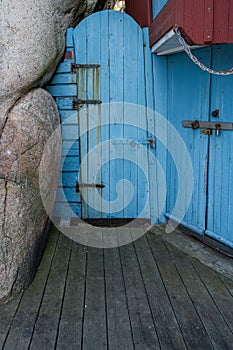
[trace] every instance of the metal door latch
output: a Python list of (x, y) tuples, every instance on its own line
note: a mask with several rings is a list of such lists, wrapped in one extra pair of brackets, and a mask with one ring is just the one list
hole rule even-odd
[(233, 123), (229, 122), (222, 122), (220, 123), (204, 121), (192, 120), (183, 120), (182, 123), (183, 127), (187, 128), (191, 128), (194, 130), (201, 129), (201, 134), (210, 135), (214, 134), (213, 133), (213, 130), (215, 130), (215, 132), (216, 136), (220, 136), (221, 132), (221, 130), (233, 130)]
[(149, 139), (141, 140), (123, 139), (114, 139), (110, 142), (114, 145), (130, 145), (132, 147), (136, 147), (134, 146), (142, 144), (144, 145), (148, 145), (152, 148), (155, 148), (155, 140), (152, 138), (147, 138)]
[(81, 186), (83, 188), (97, 188), (101, 189), (105, 188), (105, 185), (101, 184), (87, 183), (83, 183), (77, 182), (76, 185), (76, 192), (79, 193), (80, 191)]

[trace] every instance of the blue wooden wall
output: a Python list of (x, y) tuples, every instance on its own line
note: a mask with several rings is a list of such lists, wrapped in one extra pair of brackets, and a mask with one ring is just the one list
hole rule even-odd
[[(168, 150), (164, 151), (163, 147), (157, 149), (158, 159), (164, 159), (164, 169), (166, 169), (167, 191), (166, 211), (165, 216), (181, 223), (199, 234), (204, 234), (216, 239), (233, 248), (233, 208), (232, 204), (233, 196), (232, 165), (233, 147), (232, 131), (222, 131), (220, 136), (216, 136), (214, 131), (212, 136), (200, 134), (200, 130), (187, 129), (182, 127), (182, 120), (192, 120), (226, 122), (233, 122), (233, 108), (232, 104), (233, 98), (233, 76), (215, 76), (203, 71), (190, 60), (184, 52), (166, 57), (153, 56), (154, 91), (155, 101), (155, 109), (165, 116), (168, 121), (174, 126), (183, 140), (192, 161), (194, 186), (191, 203), (184, 217), (179, 215), (179, 206), (176, 212), (173, 211), (180, 189), (185, 199), (189, 184), (183, 181), (181, 190), (178, 185), (178, 180), (186, 171), (186, 165), (184, 161), (182, 174), (178, 174), (176, 165), (172, 156)], [(197, 58), (208, 66), (218, 70), (224, 70), (232, 66), (233, 45), (220, 45), (196, 50)], [(170, 149), (175, 140), (167, 132), (167, 148)], [(220, 119), (212, 117), (212, 110), (220, 109)]]
[(72, 99), (77, 96), (76, 74), (71, 73), (71, 63), (74, 63), (74, 54), (73, 29), (71, 28), (67, 30), (66, 43), (66, 50), (63, 61), (60, 64), (53, 78), (50, 83), (46, 88), (52, 95), (55, 99), (59, 110), (62, 126), (62, 138), (63, 142), (62, 155), (61, 171), (54, 212), (54, 217), (60, 217), (64, 220), (68, 220), (76, 215), (80, 216), (81, 212), (81, 201), (80, 194), (75, 192), (76, 183), (79, 179), (79, 154), (78, 131), (78, 116), (77, 111), (73, 110), (72, 105)]
[[(200, 130), (187, 129), (182, 127), (182, 120), (190, 120), (215, 121), (211, 113), (215, 108), (220, 110), (219, 122), (233, 122), (233, 77), (212, 76), (195, 65), (190, 60), (185, 53), (163, 56), (152, 55), (148, 43), (148, 30), (144, 29), (140, 34), (143, 51), (139, 50), (142, 56), (142, 64), (138, 68), (139, 80), (143, 81), (143, 91), (136, 97), (139, 104), (149, 107), (157, 112), (175, 128), (183, 140), (193, 166), (193, 191), (191, 203), (184, 216), (179, 217), (179, 207), (174, 211), (179, 190), (184, 199), (188, 190), (189, 182), (185, 180), (186, 164), (183, 164), (183, 170), (180, 175), (173, 156), (168, 150), (175, 147), (175, 141), (169, 133), (169, 126), (165, 123), (160, 131), (167, 140), (167, 145), (160, 141), (160, 136), (156, 142), (156, 157), (166, 177), (167, 190), (166, 195), (166, 206), (160, 216), (160, 222), (164, 222), (166, 217), (179, 221), (185, 226), (200, 234), (205, 234), (218, 240), (229, 246), (233, 247), (233, 169), (232, 165), (233, 147), (233, 135), (231, 131), (222, 131), (221, 136), (200, 134)], [(82, 214), (80, 194), (76, 193), (75, 186), (80, 177), (79, 171), (80, 157), (79, 143), (77, 140), (79, 136), (78, 113), (72, 109), (72, 98), (78, 96), (76, 74), (71, 73), (71, 63), (75, 61), (73, 38), (73, 29), (68, 29), (67, 34), (67, 45), (65, 57), (50, 84), (47, 88), (55, 98), (61, 115), (63, 142), (63, 160), (54, 216), (58, 216), (64, 219)], [(223, 70), (232, 67), (233, 45), (221, 45), (204, 48), (194, 51), (198, 58), (208, 66)], [(152, 222), (156, 222), (161, 199), (159, 188), (163, 186), (163, 180), (157, 170), (151, 167), (148, 175), (152, 194), (150, 206)], [(114, 83), (110, 89), (104, 89), (104, 80), (101, 99), (111, 100), (110, 96), (103, 93), (112, 93), (112, 99), (121, 98), (118, 91), (114, 96)], [(148, 119), (148, 137), (156, 132), (156, 120)], [(108, 64), (107, 59), (106, 64), (102, 64), (102, 74), (108, 78), (109, 70), (103, 71)], [(123, 72), (131, 71), (135, 67), (126, 64)], [(127, 99), (133, 98), (132, 91), (128, 89)], [(183, 180), (181, 188), (179, 188), (179, 179)], [(116, 74), (124, 74), (118, 69)], [(135, 50), (135, 58), (138, 54), (138, 49)], [(154, 2), (157, 7), (160, 2)], [(103, 173), (109, 173), (104, 168)], [(117, 28), (119, 33), (120, 23)], [(164, 6), (165, 2), (159, 5)]]
[(169, 0), (152, 0), (152, 13), (153, 19), (155, 18), (165, 5)]

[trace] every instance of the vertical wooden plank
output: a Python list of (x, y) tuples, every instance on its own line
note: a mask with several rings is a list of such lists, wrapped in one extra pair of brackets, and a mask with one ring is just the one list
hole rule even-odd
[(80, 349), (82, 342), (82, 326), (83, 320), (84, 300), (85, 290), (86, 256), (86, 247), (73, 243), (71, 257), (69, 265), (69, 269), (67, 277), (66, 288), (65, 292), (63, 305), (59, 327), (58, 337), (56, 347), (56, 349), (70, 349), (70, 350), (75, 348)]
[(116, 248), (114, 249), (105, 249), (104, 252), (105, 277), (106, 289), (106, 300), (107, 312), (108, 330), (109, 348), (110, 350), (121, 349), (125, 349), (129, 350), (134, 349), (132, 335), (127, 301), (123, 276), (122, 274), (121, 263), (119, 254), (119, 250)]
[[(167, 56), (161, 56), (153, 55), (152, 59), (153, 71), (153, 86), (154, 108), (155, 112), (154, 129), (157, 134), (159, 129), (160, 136), (165, 140), (165, 146), (156, 140), (156, 157), (166, 175), (167, 169), (167, 154), (168, 156), (166, 145), (167, 141), (167, 123), (166, 121), (168, 117), (168, 60)], [(164, 213), (165, 215), (165, 207), (160, 214), (158, 208), (163, 207), (162, 198), (159, 196), (158, 191), (162, 186), (161, 182), (161, 178), (156, 177), (156, 172), (152, 176), (150, 181), (155, 187), (155, 196), (158, 199), (154, 202), (158, 205), (155, 211), (155, 217), (159, 217), (160, 223), (165, 221)], [(163, 125), (158, 126), (156, 118), (158, 112), (164, 119)]]
[[(28, 349), (40, 308), (41, 302), (46, 285), (48, 276), (53, 259), (59, 235), (58, 230), (52, 229), (49, 234), (44, 254), (36, 275), (32, 283), (23, 294), (23, 296), (17, 297), (8, 304), (1, 306), (0, 311), (1, 318), (4, 316), (4, 322), (0, 319), (1, 323), (0, 342), (1, 349), (3, 344), (1, 341), (2, 335), (4, 334), (5, 324), (6, 321), (11, 327), (4, 346), (5, 349)], [(12, 322), (8, 321), (11, 316), (12, 318), (12, 311), (19, 302), (19, 306)], [(5, 315), (5, 309), (9, 312)]]
[[(167, 211), (170, 215), (175, 205), (177, 196), (179, 190), (182, 199), (180, 207), (174, 215), (179, 220), (186, 226), (191, 226), (199, 233), (203, 233), (205, 228), (206, 194), (206, 171), (208, 151), (208, 136), (204, 135), (200, 135), (200, 130), (186, 129), (182, 127), (182, 120), (201, 120), (208, 121), (209, 113), (209, 101), (210, 75), (203, 71), (193, 64), (185, 54), (173, 55), (169, 57), (169, 79), (168, 102), (168, 118), (174, 128), (179, 132), (190, 155), (193, 165), (194, 187), (192, 200), (184, 218), (179, 217), (178, 211), (182, 209), (180, 209), (190, 186), (189, 181), (191, 176), (185, 176), (186, 165), (183, 163), (183, 171), (177, 175), (177, 169), (170, 155), (168, 153), (167, 174)], [(196, 51), (197, 57), (208, 65), (210, 65), (210, 57), (211, 53), (209, 48)], [(168, 150), (174, 150), (179, 158), (182, 153), (177, 149), (175, 140), (168, 136)], [(182, 188), (178, 188), (178, 176), (180, 180)], [(182, 158), (178, 159), (182, 165)]]
[(205, 0), (205, 4), (204, 21), (204, 42), (209, 43), (213, 41), (214, 19), (214, 1), (212, 0)]
[[(124, 79), (123, 64), (124, 34), (124, 25), (123, 16), (119, 16), (117, 12), (111, 12), (109, 18), (109, 68), (110, 72), (109, 76), (110, 92), (110, 121), (111, 125), (110, 130), (110, 140), (117, 138), (124, 138), (123, 117), (123, 105), (116, 106), (115, 102), (123, 102), (123, 95)], [(118, 194), (117, 192), (116, 183), (124, 178), (123, 146), (110, 144), (110, 155), (109, 153), (110, 161), (109, 186), (110, 190), (109, 198), (110, 204), (110, 217), (123, 218), (124, 213), (123, 210), (123, 186)], [(122, 202), (121, 208), (117, 207), (114, 201), (119, 195)]]
[(233, 41), (233, 7), (231, 6), (230, 5), (229, 14), (229, 19), (228, 32), (229, 30), (228, 35), (228, 43), (232, 43)]
[[(134, 22), (132, 18), (124, 16), (124, 31), (123, 35), (124, 45), (124, 59), (123, 63), (124, 81), (123, 93), (124, 107), (124, 139), (131, 139), (137, 142), (138, 138), (137, 121), (138, 115), (137, 111), (139, 83), (139, 62), (144, 66), (138, 55), (139, 35), (140, 29)], [(138, 214), (138, 198), (139, 194), (138, 189), (138, 154), (137, 147), (133, 147), (129, 144), (123, 145), (124, 163), (124, 174), (123, 178), (127, 179), (131, 183), (133, 191), (133, 196), (131, 201), (127, 204), (128, 200), (128, 196), (124, 195), (123, 201), (124, 205), (124, 212), (123, 217), (128, 218), (136, 217)], [(124, 186), (124, 194), (125, 194), (131, 190), (127, 182)], [(130, 115), (132, 115), (132, 110), (134, 115), (135, 113), (133, 120), (130, 120)], [(128, 103), (133, 104), (131, 112)], [(128, 125), (127, 121), (128, 119), (131, 125)]]
[[(232, 131), (221, 131), (220, 136), (216, 136), (215, 132), (211, 137), (210, 142), (209, 171), (208, 182), (208, 205), (207, 234), (233, 248), (233, 239), (232, 235), (233, 225), (232, 219), (233, 213), (233, 167), (232, 162), (233, 146), (233, 135)], [(210, 112), (214, 111), (216, 109), (220, 109), (220, 118), (214, 118), (211, 113), (211, 121), (218, 123), (225, 122), (232, 122), (233, 118), (233, 95), (231, 87), (233, 83), (233, 76), (213, 76), (212, 79), (211, 105)], [(233, 45), (223, 45), (213, 48), (213, 68), (217, 70), (223, 70), (232, 65), (231, 59), (233, 52)]]
[[(88, 147), (87, 151), (88, 157), (88, 172), (87, 183), (100, 184), (102, 180), (101, 177), (101, 172), (96, 173), (101, 163), (101, 147), (96, 151), (94, 151), (94, 156), (91, 156), (93, 150), (97, 145), (101, 143), (101, 107), (95, 106), (87, 106), (88, 110)], [(87, 33), (87, 64), (100, 64), (101, 60), (101, 46), (100, 48), (101, 33), (95, 28), (100, 28), (101, 16), (101, 12), (100, 12), (86, 19)], [(99, 74), (100, 72), (98, 68), (91, 69), (87, 69), (87, 100), (100, 100), (100, 85), (99, 83), (100, 79)], [(96, 189), (92, 188), (88, 188), (88, 199), (89, 201), (87, 217), (92, 218), (100, 218), (102, 209), (100, 196), (96, 196)], [(94, 208), (100, 209), (98, 211)]]
[[(67, 273), (69, 261), (71, 250), (71, 246), (72, 242), (64, 236), (60, 235), (53, 262), (50, 272), (46, 287), (41, 304), (33, 335), (31, 341), (30, 345), (30, 349), (35, 349), (41, 348), (47, 350), (53, 348), (56, 341), (62, 305)], [(43, 337), (40, 335), (43, 334)]]
[(158, 188), (158, 179), (156, 165), (155, 161), (155, 157), (157, 157), (157, 152), (156, 150), (157, 146), (157, 142), (155, 136), (155, 122), (156, 114), (154, 102), (154, 95), (153, 76), (153, 67), (151, 50), (149, 44), (149, 33), (148, 29), (143, 29), (144, 51), (144, 60), (145, 71), (146, 97), (146, 106), (147, 108), (146, 115), (148, 126), (148, 133), (147, 137), (154, 139), (155, 144), (154, 148), (149, 149), (148, 159), (149, 175), (148, 173), (149, 187), (150, 211), (150, 215), (152, 223), (154, 224), (158, 221), (159, 215), (158, 210), (158, 196), (157, 192)]
[(106, 321), (105, 286), (104, 275), (103, 254), (103, 250), (95, 248), (88, 248), (87, 276), (86, 283), (85, 310), (84, 314), (83, 335), (83, 343), (82, 350), (88, 350), (92, 348), (101, 349), (107, 349), (107, 340)]
[[(160, 349), (159, 343), (149, 303), (145, 292), (145, 288), (140, 271), (136, 254), (134, 248), (133, 244), (128, 244), (120, 248), (120, 254), (123, 274), (124, 278), (130, 318), (135, 348), (139, 350), (142, 349)], [(126, 228), (124, 228), (124, 234), (127, 235)], [(128, 234), (131, 238), (131, 233), (129, 229)], [(120, 234), (121, 229), (117, 228)]]
[[(110, 41), (109, 32), (109, 16), (111, 12), (107, 11), (103, 11), (101, 15), (100, 27), (101, 37), (100, 45), (101, 55), (100, 80), (100, 98), (102, 102), (101, 111), (101, 120), (102, 124), (101, 129), (101, 139), (103, 143), (110, 140), (110, 124), (109, 126), (110, 118), (109, 114), (110, 92), (110, 80), (109, 59), (110, 61), (109, 52), (109, 39)], [(110, 161), (109, 161), (102, 165), (101, 171), (101, 175), (102, 183), (106, 186), (102, 190), (102, 197), (104, 201), (109, 202), (110, 196), (110, 185), (109, 181), (110, 173)], [(102, 156), (102, 160), (109, 159), (110, 150), (107, 144), (101, 148)], [(109, 204), (106, 203), (104, 210), (102, 209), (102, 218), (109, 218)]]
[(130, 0), (126, 1), (126, 13), (133, 17), (134, 19), (142, 28), (147, 27), (150, 25), (152, 18), (152, 1), (150, 0), (145, 0), (141, 3), (140, 1), (136, 2), (133, 0)]
[(214, 42), (217, 43), (222, 43), (227, 42), (229, 33), (229, 15), (231, 11), (232, 7), (232, 5), (231, 1), (227, 0), (221, 0), (221, 2), (217, 1), (214, 2)]
[[(143, 36), (143, 31), (138, 27), (138, 44), (137, 48), (138, 64), (138, 79), (137, 83), (138, 89), (137, 103), (139, 107), (137, 117), (137, 137), (140, 143), (142, 142), (138, 148), (138, 163), (142, 166), (143, 170), (141, 170), (139, 166), (137, 167), (138, 175), (137, 183), (138, 195), (137, 201), (138, 205), (138, 211), (137, 215), (141, 218), (151, 218), (150, 209), (149, 174), (148, 170), (149, 160), (149, 144), (142, 144), (148, 140), (148, 130), (149, 126), (148, 119), (148, 114), (146, 109), (147, 105), (146, 90), (145, 51), (144, 41)], [(142, 108), (139, 106), (144, 106)]]
[(183, 339), (182, 334), (173, 309), (168, 296), (162, 279), (155, 261), (154, 260), (146, 236), (145, 236), (135, 242), (135, 248), (147, 294), (151, 309), (152, 315), (153, 315), (161, 349), (187, 349)]
[[(83, 21), (74, 29), (73, 34), (75, 49), (75, 63), (86, 64), (87, 62), (87, 30), (86, 21)], [(88, 120), (88, 112), (85, 105), (79, 107), (78, 113), (79, 131), (80, 140), (79, 138), (80, 150), (80, 161), (84, 158), (87, 153), (87, 146), (88, 138), (86, 133)], [(87, 99), (86, 82), (86, 69), (79, 69), (77, 73), (78, 95), (77, 97), (81, 99)], [(82, 193), (81, 191), (82, 199), (82, 217), (87, 217), (87, 205), (84, 199), (85, 197), (88, 201), (88, 193), (86, 188), (82, 188)], [(87, 177), (88, 171), (87, 167), (82, 167), (80, 174), (80, 182), (87, 182), (88, 176)]]
[(177, 9), (177, 12), (183, 15), (183, 19), (184, 23), (179, 23), (178, 21), (178, 24), (184, 27), (187, 34), (192, 39), (194, 43), (203, 43), (204, 41), (204, 27), (205, 5), (205, 1), (201, 0), (194, 0), (184, 1), (184, 0), (180, 2), (180, 5), (184, 3), (183, 12), (181, 6)]
[(67, 48), (72, 47), (74, 46), (73, 35), (73, 28), (68, 28), (66, 32), (66, 46)]

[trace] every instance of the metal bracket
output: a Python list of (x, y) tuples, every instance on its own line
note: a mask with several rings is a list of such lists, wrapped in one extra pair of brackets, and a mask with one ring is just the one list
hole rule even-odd
[(89, 69), (87, 68), (91, 69), (95, 69), (100, 67), (100, 64), (80, 64), (72, 63), (70, 64), (71, 68), (71, 73), (76, 73), (78, 69), (86, 68)]
[(97, 184), (91, 183), (93, 184), (83, 183), (77, 182), (76, 185), (76, 192), (79, 193), (80, 191), (81, 186), (83, 188), (97, 188), (101, 189), (105, 188), (105, 185), (101, 184)]
[(150, 145), (151, 148), (155, 148), (155, 140), (152, 138), (147, 138), (149, 139), (139, 141), (141, 140), (124, 139), (116, 139), (111, 141), (112, 144), (115, 145), (130, 145), (131, 147), (135, 147), (137, 145), (142, 144), (146, 145)]
[(88, 100), (73, 98), (72, 105), (72, 109), (78, 109), (80, 105), (88, 104), (92, 104), (97, 105), (95, 104), (100, 104), (103, 102), (100, 100)]
[(222, 130), (233, 130), (233, 123), (231, 122), (217, 122), (219, 123), (213, 122), (204, 121), (192, 120), (185, 120), (183, 121), (182, 122), (182, 126), (186, 128), (191, 128), (195, 130), (201, 128), (199, 129)]

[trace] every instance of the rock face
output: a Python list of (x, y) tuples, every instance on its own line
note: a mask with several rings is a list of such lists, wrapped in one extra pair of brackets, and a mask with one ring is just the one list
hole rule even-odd
[[(1, 161), (0, 174), (0, 243), (0, 301), (4, 301), (28, 285), (32, 278), (40, 258), (45, 237), (43, 233), (48, 217), (41, 201), (39, 181), (39, 169), (46, 142), (59, 123), (57, 108), (51, 96), (45, 91), (40, 88), (30, 92), (15, 105), (8, 116), (0, 142), (0, 157)], [(47, 185), (53, 184), (58, 174), (60, 161), (60, 138), (50, 151), (47, 163)], [(52, 204), (55, 194), (53, 188), (50, 192), (50, 200)]]
[(62, 56), (65, 43), (65, 32), (67, 27), (75, 24), (79, 19), (93, 11), (98, 1), (94, 0), (26, 0), (23, 2), (19, 0), (2, 0), (0, 4), (1, 21), (0, 25), (1, 39), (0, 43), (1, 81), (0, 94), (1, 116), (0, 131), (5, 118), (4, 116), (7, 111), (20, 96), (32, 88), (44, 85), (50, 78)]
[[(104, 8), (109, 1), (103, 0), (29, 0), (23, 1), (18, 0), (1, 0), (0, 5), (1, 20), (0, 25), (1, 40), (0, 45), (0, 71), (1, 75), (0, 96), (0, 303), (5, 301), (28, 285), (33, 276), (41, 254), (45, 237), (43, 233), (47, 222), (47, 215), (41, 202), (39, 184), (39, 167), (46, 142), (59, 122), (59, 116), (53, 100), (48, 93), (41, 89), (53, 74), (63, 54), (65, 43), (65, 36), (66, 28), (74, 25), (81, 19), (95, 10)], [(55, 180), (59, 165), (59, 141), (48, 155), (48, 160), (44, 162), (50, 171), (46, 172), (48, 185), (51, 178)], [(52, 206), (54, 191), (48, 191)]]

